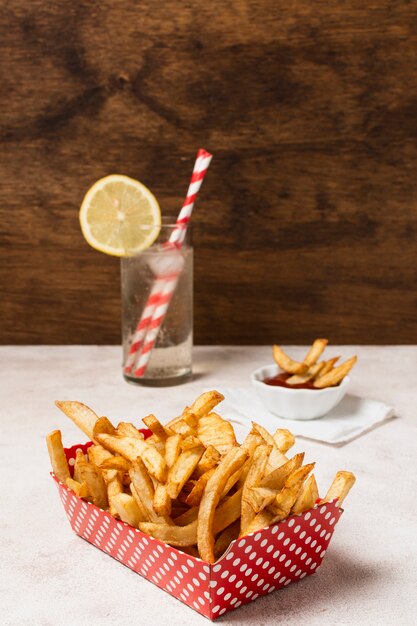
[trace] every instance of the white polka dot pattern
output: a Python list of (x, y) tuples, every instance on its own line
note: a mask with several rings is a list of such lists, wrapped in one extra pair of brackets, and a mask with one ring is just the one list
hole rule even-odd
[[(335, 527), (342, 513), (333, 503), (317, 505), (314, 509), (234, 542), (225, 556), (218, 562), (211, 566), (174, 548), (168, 546), (113, 518), (109, 514), (93, 505), (83, 501), (53, 476), (72, 528), (80, 536), (208, 618), (215, 619), (225, 613), (314, 573), (320, 566)], [(68, 460), (74, 459), (76, 449), (81, 448), (85, 454), (90, 444), (69, 448), (66, 452)]]
[[(212, 618), (218, 617), (223, 609), (229, 611), (299, 580), (316, 571), (319, 566), (327, 548), (334, 527), (330, 523), (331, 519), (339, 520), (341, 513), (333, 504), (326, 504), (304, 514), (289, 519), (275, 526), (234, 542), (226, 555), (212, 568), (211, 583), (211, 590), (215, 597), (213, 604)], [(326, 520), (325, 515), (330, 511), (332, 512)]]

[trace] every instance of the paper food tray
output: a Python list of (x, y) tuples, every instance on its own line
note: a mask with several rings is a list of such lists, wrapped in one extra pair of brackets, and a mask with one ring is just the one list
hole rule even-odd
[[(52, 474), (71, 526), (75, 533), (173, 596), (211, 620), (269, 593), (301, 580), (317, 571), (326, 552), (335, 527), (342, 513), (334, 502), (316, 506), (310, 510), (233, 542), (226, 553), (214, 564), (208, 564), (135, 529), (94, 505), (79, 498)], [(77, 445), (65, 450), (71, 467), (74, 463), (76, 450), (81, 449), (85, 454), (91, 443)]]

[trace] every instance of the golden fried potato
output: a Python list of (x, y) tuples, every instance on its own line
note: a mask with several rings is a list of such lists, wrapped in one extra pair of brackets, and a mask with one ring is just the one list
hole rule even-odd
[(63, 412), (87, 435), (89, 439), (93, 440), (93, 429), (98, 417), (94, 411), (82, 403), (77, 401), (56, 401), (55, 403), (58, 408)]
[(309, 367), (308, 371), (304, 374), (294, 375), (287, 379), (285, 383), (292, 385), (297, 385), (304, 384), (310, 381), (318, 376), (324, 368), (325, 364), (324, 362), (319, 362)]
[(182, 439), (181, 435), (177, 434), (173, 434), (166, 439), (165, 444), (165, 460), (168, 468), (172, 467), (176, 461), (178, 457), (181, 452), (181, 443)]
[(304, 453), (299, 453), (291, 459), (271, 472), (267, 473), (262, 480), (260, 486), (262, 487), (280, 490), (284, 485), (286, 480), (289, 476), (292, 473), (302, 465), (304, 458)]
[(66, 478), (65, 484), (80, 498), (85, 498), (85, 499), (90, 497), (87, 484), (85, 482), (81, 483), (80, 483), (69, 477)]
[(167, 521), (167, 519), (156, 512), (153, 505), (155, 491), (153, 483), (145, 465), (142, 459), (139, 456), (129, 471), (129, 473), (131, 480), (131, 492), (143, 514), (146, 516), (146, 521), (154, 522), (158, 523)]
[(191, 507), (197, 507), (202, 499), (204, 492), (206, 486), (208, 481), (214, 472), (216, 468), (212, 468), (200, 476), (196, 481), (192, 489), (185, 499), (186, 504)]
[(220, 452), (211, 444), (207, 446), (207, 447), (197, 466), (193, 475), (193, 477), (198, 478), (214, 467), (216, 467), (221, 457)]
[(200, 504), (198, 519), (198, 524), (197, 543), (199, 552), (202, 559), (210, 563), (215, 562), (214, 549), (214, 542), (213, 525), (216, 508), (223, 490), (229, 477), (242, 466), (248, 456), (247, 451), (237, 446), (230, 449), (220, 462), (215, 471), (208, 481), (203, 497)]
[(104, 459), (99, 463), (95, 463), (103, 470), (109, 469), (113, 469), (123, 473), (128, 472), (131, 467), (132, 463), (124, 457), (118, 455), (114, 455), (110, 453), (110, 457)]
[(102, 433), (115, 434), (116, 430), (113, 425), (107, 417), (103, 416), (98, 418), (95, 423), (93, 429), (93, 441), (97, 435)]
[(127, 436), (116, 436), (103, 433), (97, 436), (99, 443), (104, 447), (112, 452), (123, 456), (133, 463), (139, 457), (143, 460), (150, 474), (157, 480), (161, 482), (165, 482), (168, 469), (164, 458), (156, 448), (142, 438), (138, 438)]
[(286, 454), (289, 449), (295, 445), (295, 439), (293, 435), (289, 430), (280, 428), (274, 432), (273, 438), (278, 449), (282, 454)]
[[(70, 473), (59, 431), (55, 431), (46, 437), (54, 474), (80, 497), (93, 502), (117, 518), (191, 555), (212, 563), (226, 552), (231, 542), (239, 536), (251, 533), (314, 507), (319, 498), (317, 484), (312, 472), (314, 463), (303, 466), (304, 452), (287, 459), (286, 453), (295, 444), (294, 436), (286, 429), (277, 429), (273, 435), (260, 424), (252, 423), (252, 429), (239, 447), (232, 425), (212, 410), (224, 398), (219, 392), (211, 391), (203, 394), (165, 427), (152, 414), (143, 419), (145, 424), (153, 433), (147, 440), (132, 423), (122, 422), (115, 429), (107, 417), (99, 417), (89, 408), (79, 402), (60, 402), (56, 403), (94, 442), (88, 451), (88, 460), (81, 450), (77, 450), (73, 478)], [(293, 374), (288, 380), (298, 382), (310, 380), (320, 388), (341, 379), (356, 357), (335, 368), (336, 358), (318, 362), (328, 340), (316, 340), (302, 364), (294, 362), (275, 345), (275, 352), (287, 371)], [(339, 507), (356, 479), (352, 473), (341, 471), (336, 476), (323, 502), (338, 500)]]
[(337, 506), (341, 507), (342, 503), (352, 487), (356, 480), (355, 474), (345, 471), (338, 471), (322, 503), (334, 501), (337, 497)]
[(95, 505), (103, 509), (106, 509), (108, 505), (107, 489), (105, 483), (101, 470), (93, 464), (87, 461), (81, 450), (77, 450), (76, 455), (75, 472), (78, 482), (87, 484), (89, 495)]
[(111, 515), (117, 517), (117, 513), (112, 500), (114, 496), (123, 493), (123, 486), (120, 471), (113, 468), (111, 469), (103, 469), (103, 463), (107, 462), (115, 457), (107, 450), (98, 444), (95, 444), (88, 449), (88, 457), (91, 462), (101, 469), (101, 472), (107, 488), (107, 493)]
[(214, 552), (216, 560), (220, 558), (230, 546), (231, 542), (237, 539), (239, 535), (240, 528), (240, 524), (239, 520), (237, 520), (223, 530), (216, 538), (214, 548)]
[(273, 345), (273, 357), (278, 366), (284, 371), (288, 373), (295, 374), (303, 374), (307, 372), (309, 367), (307, 363), (303, 362), (299, 362), (295, 361), (288, 356), (278, 345)]
[(340, 358), (339, 356), (332, 358), (327, 361), (323, 362), (324, 364), (322, 370), (318, 374), (322, 377), (326, 374), (332, 370), (335, 364)]
[(355, 364), (357, 360), (356, 355), (348, 360), (336, 367), (331, 370), (323, 376), (319, 376), (313, 383), (315, 387), (319, 388), (323, 388), (336, 385), (340, 383), (350, 371)]
[(188, 412), (192, 414), (199, 420), (210, 413), (216, 405), (220, 403), (224, 398), (222, 394), (216, 391), (210, 391), (202, 394), (197, 398), (191, 406)]
[[(135, 439), (139, 439), (143, 440), (144, 438), (143, 434), (141, 433), (135, 425), (129, 422), (120, 422), (117, 427), (115, 435), (122, 437), (125, 436)], [(114, 433), (109, 433), (112, 434)]]
[(252, 421), (252, 428), (257, 431), (268, 445), (271, 446), (271, 451), (269, 455), (266, 471), (268, 473), (272, 471), (286, 463), (288, 459), (279, 449), (275, 440), (271, 434), (262, 426)]
[(253, 511), (253, 515), (251, 515), (251, 519), (253, 519), (257, 513), (261, 511), (265, 508), (275, 500), (278, 493), (276, 489), (272, 489), (261, 487), (253, 487), (248, 489), (245, 496), (246, 498), (246, 502), (249, 504)]
[(325, 349), (328, 344), (328, 339), (316, 339), (313, 344), (305, 358), (304, 362), (310, 367), (314, 365)]
[(161, 483), (157, 483), (154, 494), (153, 503), (153, 507), (156, 513), (161, 516), (171, 516), (172, 501), (168, 493), (166, 484)]
[(138, 529), (140, 523), (142, 520), (140, 511), (134, 498), (130, 495), (124, 493), (120, 493), (113, 498), (114, 506), (118, 516), (122, 521)]
[[(165, 523), (141, 523), (139, 526), (140, 530), (164, 542), (174, 546), (186, 546), (195, 545), (197, 541), (198, 519), (195, 519), (188, 524), (183, 526), (177, 525), (170, 526)], [(227, 499), (215, 510), (213, 524), (213, 532), (215, 536), (239, 518), (240, 514), (242, 491), (240, 490)], [(201, 552), (199, 548), (200, 557), (201, 559)]]
[(47, 435), (46, 440), (49, 455), (53, 471), (57, 478), (66, 485), (67, 479), (71, 478), (67, 459), (63, 448), (61, 435), (61, 431), (55, 430)]
[(241, 523), (240, 533), (244, 534), (251, 521), (255, 516), (255, 512), (251, 506), (248, 492), (254, 487), (259, 486), (265, 472), (272, 446), (265, 444), (258, 447), (255, 452), (245, 482), (243, 489), (242, 498)]
[(314, 507), (319, 497), (318, 487), (313, 473), (306, 481), (303, 486), (291, 510), (291, 514), (294, 515), (299, 514), (310, 509)]
[(201, 445), (182, 452), (173, 466), (169, 469), (167, 480), (167, 491), (170, 497), (173, 499), (177, 498), (182, 489), (194, 471), (204, 452), (204, 447)]
[(145, 425), (153, 434), (157, 442), (158, 441), (166, 441), (168, 434), (165, 428), (153, 414), (151, 414), (142, 419), (142, 420)]
[(226, 454), (230, 449), (237, 445), (235, 434), (232, 425), (217, 414), (212, 412), (205, 416), (201, 417), (198, 423), (197, 435), (205, 447), (212, 446), (222, 455)]
[(296, 470), (288, 477), (281, 491), (277, 495), (275, 500), (268, 507), (274, 514), (274, 522), (283, 520), (288, 516), (297, 498), (307, 476), (312, 470), (315, 464), (311, 463)]

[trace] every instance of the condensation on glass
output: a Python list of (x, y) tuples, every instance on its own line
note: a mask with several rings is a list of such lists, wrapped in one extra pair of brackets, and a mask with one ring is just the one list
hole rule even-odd
[[(192, 374), (193, 315), (193, 254), (190, 227), (187, 229), (182, 246), (170, 246), (168, 243), (176, 224), (164, 222), (157, 239), (150, 248), (134, 256), (121, 259), (122, 332), (123, 354), (123, 376), (130, 382), (152, 386), (164, 386), (178, 384), (189, 379)], [(154, 347), (147, 353), (141, 349), (152, 342), (152, 332), (157, 331)], [(149, 312), (154, 307), (152, 321), (141, 330), (139, 326), (140, 322), (150, 318)], [(159, 327), (158, 316), (165, 308), (166, 312)], [(139, 348), (131, 355), (131, 345), (136, 342)], [(156, 290), (156, 296), (149, 300)], [(144, 372), (140, 370), (144, 363)], [(126, 370), (126, 363), (131, 365)]]

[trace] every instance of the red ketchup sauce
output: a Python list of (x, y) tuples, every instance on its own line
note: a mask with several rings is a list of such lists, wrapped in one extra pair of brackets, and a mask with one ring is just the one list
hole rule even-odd
[(312, 383), (308, 382), (301, 384), (289, 384), (285, 381), (293, 375), (285, 372), (283, 372), (273, 377), (264, 379), (262, 382), (269, 385), (273, 386), (277, 386), (292, 389), (300, 389), (319, 390), (318, 388), (314, 387)]

